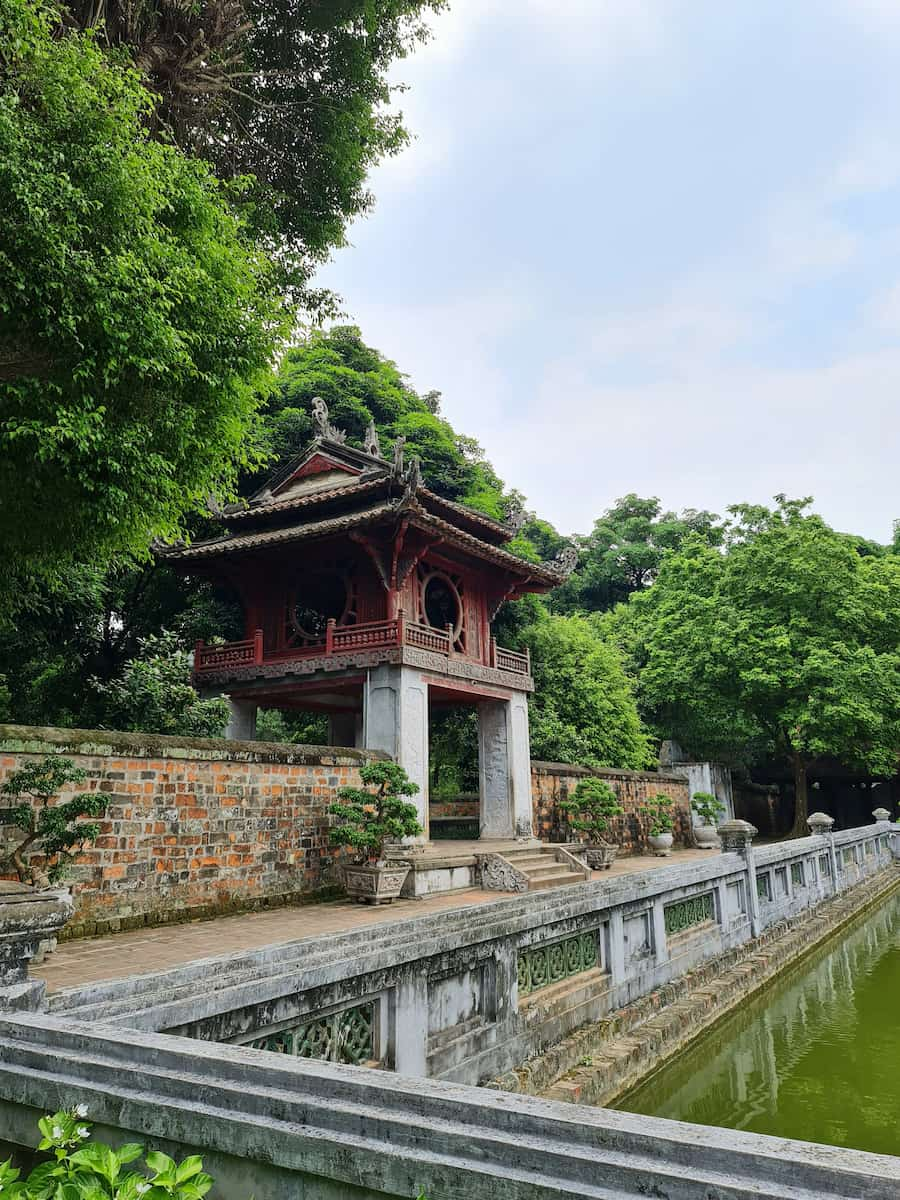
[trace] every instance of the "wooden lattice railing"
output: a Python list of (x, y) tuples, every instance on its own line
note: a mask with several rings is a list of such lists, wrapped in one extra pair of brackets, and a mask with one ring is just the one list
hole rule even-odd
[[(209, 646), (200, 641), (195, 645), (194, 672), (198, 674), (225, 668), (259, 665), (264, 662), (283, 662), (295, 659), (353, 653), (359, 651), (389, 649), (403, 644), (447, 657), (459, 653), (454, 648), (454, 632), (452, 628), (440, 629), (408, 621), (401, 612), (395, 619), (339, 627), (334, 620), (329, 620), (324, 639), (316, 643), (273, 650), (263, 649), (263, 630), (256, 630), (252, 639)], [(488, 665), (510, 674), (530, 675), (530, 658), (528, 653), (523, 654), (497, 646), (495, 639), (490, 639)]]

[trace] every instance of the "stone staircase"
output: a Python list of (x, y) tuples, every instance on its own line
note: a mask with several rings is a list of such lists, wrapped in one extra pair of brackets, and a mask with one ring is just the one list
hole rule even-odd
[(592, 873), (563, 846), (538, 842), (507, 846), (481, 858), (481, 886), (490, 890), (529, 892), (580, 883), (590, 879)]

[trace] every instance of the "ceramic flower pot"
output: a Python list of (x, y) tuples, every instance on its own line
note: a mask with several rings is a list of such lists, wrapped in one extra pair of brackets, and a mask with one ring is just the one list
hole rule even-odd
[(694, 825), (693, 832), (697, 847), (701, 849), (718, 849), (720, 844), (716, 827), (713, 825), (704, 825)]
[(411, 868), (408, 862), (393, 860), (387, 860), (373, 864), (352, 865), (344, 868), (344, 885), (349, 897), (359, 903), (380, 904), (389, 903), (399, 896), (404, 883)]
[(670, 831), (665, 833), (649, 836), (648, 841), (652, 852), (657, 856), (665, 857), (670, 855), (673, 842), (673, 835)]

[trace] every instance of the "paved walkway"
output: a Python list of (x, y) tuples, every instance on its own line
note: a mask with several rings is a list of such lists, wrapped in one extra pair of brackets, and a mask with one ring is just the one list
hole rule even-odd
[[(360, 905), (344, 900), (260, 911), (63, 942), (43, 963), (32, 967), (30, 974), (45, 981), (50, 992), (87, 983), (164, 970), (200, 958), (263, 947), (267, 945), (383, 924), (394, 920), (516, 898), (516, 894), (474, 889), (417, 900), (399, 900), (384, 908)], [(670, 858), (636, 857), (619, 859), (609, 871), (593, 872), (593, 879), (609, 879), (710, 857), (710, 851), (676, 850)]]

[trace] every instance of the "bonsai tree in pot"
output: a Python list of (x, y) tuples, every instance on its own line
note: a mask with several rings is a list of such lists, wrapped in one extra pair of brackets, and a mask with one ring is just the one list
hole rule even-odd
[(666, 856), (670, 854), (673, 841), (674, 819), (671, 812), (673, 803), (671, 797), (663, 793), (658, 793), (647, 798), (641, 806), (648, 819), (648, 838), (651, 849), (658, 856)]
[(719, 843), (716, 827), (720, 818), (725, 813), (725, 807), (714, 794), (698, 791), (693, 794), (691, 801), (691, 808), (698, 818), (698, 822), (694, 826), (693, 832), (698, 848), (705, 849), (714, 849), (718, 847)]
[(402, 767), (392, 761), (365, 764), (359, 772), (363, 787), (344, 786), (338, 792), (339, 800), (328, 807), (329, 814), (337, 820), (328, 833), (332, 845), (351, 849), (354, 856), (353, 864), (344, 869), (344, 882), (348, 895), (360, 902), (376, 903), (389, 902), (399, 894), (410, 868), (409, 863), (398, 859), (386, 859), (385, 844), (422, 833), (416, 806), (402, 798), (418, 793), (418, 785), (411, 781)]
[(570, 831), (587, 836), (579, 840), (579, 850), (584, 853), (588, 866), (592, 869), (610, 868), (616, 856), (618, 847), (606, 841), (602, 835), (609, 829), (610, 818), (624, 812), (611, 785), (605, 781), (593, 776), (579, 781), (572, 793), (558, 802), (558, 810), (564, 817)]

